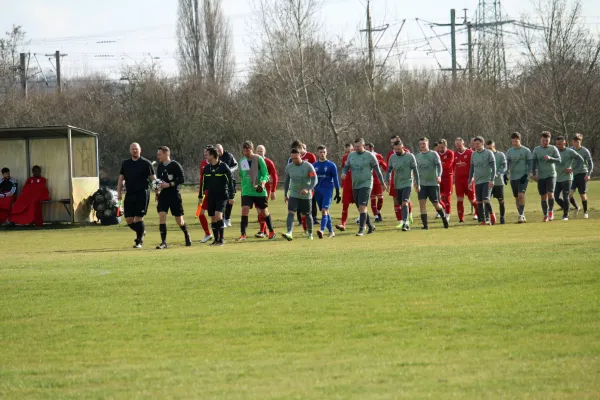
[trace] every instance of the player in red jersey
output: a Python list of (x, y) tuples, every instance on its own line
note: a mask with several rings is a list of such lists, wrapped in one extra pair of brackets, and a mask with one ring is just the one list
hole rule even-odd
[[(402, 222), (402, 206), (396, 197), (396, 191), (394, 187), (394, 172), (392, 171), (390, 178), (390, 182), (388, 182), (389, 192), (389, 196), (393, 197), (395, 214), (398, 222)], [(394, 146), (395, 141), (401, 141), (399, 135), (391, 136), (391, 149), (388, 153), (386, 157), (386, 163), (389, 164), (389, 160), (391, 156), (395, 153)], [(412, 225), (413, 220), (412, 215), (412, 202), (409, 201), (409, 221)], [(410, 153), (409, 149), (403, 146), (403, 150), (408, 153)]]
[(472, 206), (476, 208), (476, 204), (474, 198), (474, 191), (473, 191), (469, 181), (469, 174), (471, 163), (472, 150), (466, 148), (463, 139), (459, 137), (455, 141), (455, 146), (456, 150), (454, 156), (454, 165), (455, 185), (457, 201), (457, 210), (459, 222), (464, 223), (464, 197), (466, 196)]
[[(345, 177), (342, 181), (342, 211), (341, 224), (336, 225), (336, 229), (342, 231), (346, 231), (346, 223), (348, 215), (349, 206), (354, 203), (352, 181), (352, 172), (349, 170)], [(343, 168), (347, 160), (348, 156), (353, 150), (353, 145), (348, 143), (344, 145), (344, 154), (342, 158), (340, 172)]]
[[(276, 201), (276, 192), (278, 181), (278, 177), (276, 168), (274, 162), (266, 157), (266, 148), (262, 145), (258, 145), (256, 151), (257, 154), (263, 157), (266, 164), (269, 175), (269, 181), (265, 184), (265, 189), (271, 201)], [(267, 225), (261, 213), (259, 211), (258, 215), (258, 219), (260, 226), (260, 231), (254, 236), (257, 238), (264, 238), (268, 237), (268, 232)]]
[[(204, 238), (201, 241), (201, 243), (206, 243), (214, 238), (210, 231), (207, 216), (206, 218), (206, 213), (208, 209), (208, 198), (207, 193), (199, 193), (199, 201), (199, 206), (201, 203), (201, 211), (198, 217), (205, 234)], [(205, 147), (203, 154), (204, 158), (200, 164), (200, 188), (202, 188), (203, 173), (204, 169), (209, 163), (207, 160), (208, 154), (207, 149), (214, 147), (210, 145)]]
[(443, 204), (448, 221), (450, 219), (451, 209), (451, 199), (454, 175), (454, 160), (455, 156), (453, 151), (449, 150), (445, 139), (441, 139), (438, 143), (438, 150), (442, 164), (443, 171), (440, 186), (440, 193), (441, 199), (440, 204)]
[[(382, 187), (381, 183), (377, 177), (375, 171), (373, 171), (373, 186), (371, 194), (371, 206), (374, 216), (376, 222), (382, 222), (381, 210), (383, 206), (384, 196)], [(376, 157), (381, 171), (387, 171), (387, 164), (382, 155), (376, 152), (373, 143), (367, 143), (365, 146), (366, 150), (373, 153)]]

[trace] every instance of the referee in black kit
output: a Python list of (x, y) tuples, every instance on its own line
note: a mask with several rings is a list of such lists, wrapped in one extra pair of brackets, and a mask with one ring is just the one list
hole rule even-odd
[[(214, 146), (218, 153), (219, 160), (228, 166), (231, 172), (232, 176), (238, 168), (238, 163), (234, 156), (229, 152), (224, 150), (222, 144), (217, 144)], [(234, 202), (229, 200), (226, 205), (224, 215), (224, 227), (231, 227), (231, 221), (230, 221), (232, 209)], [(235, 179), (233, 179), (233, 195), (235, 195)]]
[(191, 246), (191, 240), (183, 217), (184, 213), (181, 195), (178, 186), (184, 183), (184, 176), (183, 169), (178, 162), (171, 160), (170, 155), (170, 149), (166, 146), (162, 146), (158, 148), (157, 157), (159, 163), (157, 169), (157, 176), (162, 182), (157, 190), (157, 194), (158, 202), (157, 209), (159, 216), (159, 227), (161, 238), (161, 242), (155, 249), (165, 249), (168, 247), (166, 239), (167, 237), (167, 228), (166, 224), (167, 214), (170, 210), (172, 216), (174, 216), (177, 224), (184, 233), (186, 246)]
[(131, 143), (130, 148), (131, 158), (123, 161), (120, 172), (117, 191), (118, 195), (118, 200), (122, 201), (122, 191), (125, 183), (127, 191), (124, 204), (124, 213), (127, 224), (132, 230), (136, 232), (136, 236), (134, 248), (142, 249), (145, 234), (144, 217), (147, 211), (150, 196), (149, 183), (156, 179), (154, 170), (149, 160), (145, 158), (141, 157), (141, 146), (137, 143)]
[(221, 246), (224, 244), (223, 235), (225, 226), (223, 216), (224, 211), (227, 205), (232, 204), (235, 196), (235, 190), (231, 171), (227, 164), (220, 160), (218, 150), (215, 148), (206, 149), (208, 165), (205, 166), (202, 176), (201, 188), (199, 192), (201, 197), (206, 193), (208, 200), (207, 208), (208, 214), (211, 218), (213, 234), (215, 239), (211, 246)]

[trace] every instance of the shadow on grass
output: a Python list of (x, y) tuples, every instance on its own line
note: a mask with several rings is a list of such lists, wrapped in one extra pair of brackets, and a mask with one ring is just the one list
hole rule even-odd
[(73, 253), (71, 254), (86, 253), (111, 253), (122, 252), (126, 249), (120, 248), (101, 248), (97, 249), (83, 249), (61, 250), (56, 250), (52, 252), (54, 253), (65, 254)]

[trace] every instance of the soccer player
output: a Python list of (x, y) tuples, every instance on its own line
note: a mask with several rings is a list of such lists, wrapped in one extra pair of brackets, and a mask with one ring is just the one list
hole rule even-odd
[(397, 193), (395, 198), (401, 202), (402, 212), (402, 219), (397, 228), (406, 231), (410, 230), (409, 211), (409, 204), (414, 177), (414, 186), (418, 193), (420, 190), (420, 181), (415, 156), (405, 151), (402, 141), (398, 139), (394, 145), (395, 153), (389, 159), (386, 177), (386, 181), (390, 181), (392, 174), (394, 178), (393, 184)]
[(464, 223), (464, 197), (466, 196), (472, 207), (476, 207), (474, 192), (469, 180), (469, 174), (471, 162), (471, 159), (473, 151), (465, 147), (465, 142), (461, 137), (455, 139), (455, 159), (453, 168), (455, 177), (455, 185), (457, 201), (457, 212), (460, 223)]
[[(399, 224), (402, 220), (402, 209), (401, 202), (396, 197), (396, 191), (394, 187), (394, 172), (392, 171), (389, 184), (389, 195), (392, 196), (394, 204), (394, 208), (395, 214)], [(386, 163), (390, 164), (389, 163), (391, 156), (395, 154), (395, 147), (394, 143), (397, 141), (402, 141), (398, 135), (391, 136), (391, 149), (388, 153), (386, 157)], [(412, 213), (412, 203), (413, 202), (409, 201), (409, 220), (412, 225), (413, 220)], [(409, 149), (403, 146), (404, 152), (410, 153)]]
[(359, 230), (357, 236), (364, 236), (365, 223), (368, 227), (367, 235), (375, 232), (375, 227), (371, 222), (367, 209), (373, 184), (373, 176), (372, 171), (374, 170), (378, 179), (383, 183), (384, 190), (387, 190), (387, 185), (384, 180), (376, 157), (371, 153), (365, 150), (365, 142), (363, 138), (355, 139), (354, 150), (348, 157), (342, 172), (342, 178), (343, 180), (348, 172), (352, 170), (352, 180), (354, 201), (359, 209), (360, 217)]
[(585, 161), (583, 165), (579, 168), (575, 168), (573, 172), (574, 176), (570, 194), (570, 201), (575, 209), (575, 215), (577, 215), (580, 209), (574, 197), (575, 189), (579, 192), (581, 199), (584, 213), (583, 218), (585, 219), (589, 218), (588, 211), (587, 184), (591, 176), (593, 169), (593, 161), (589, 150), (582, 146), (583, 135), (580, 132), (574, 135), (572, 142), (572, 147)]
[(558, 136), (555, 140), (555, 144), (559, 151), (561, 161), (556, 166), (557, 174), (555, 191), (554, 192), (554, 197), (556, 201), (563, 210), (563, 216), (561, 220), (568, 221), (570, 204), (569, 203), (569, 194), (571, 189), (573, 178), (573, 170), (580, 168), (585, 162), (583, 158), (576, 150), (567, 147), (567, 143), (564, 136)]
[(184, 184), (184, 174), (183, 169), (177, 161), (170, 160), (170, 149), (166, 146), (162, 146), (158, 148), (157, 157), (159, 163), (156, 171), (156, 175), (162, 182), (156, 192), (157, 200), (157, 209), (159, 216), (159, 229), (161, 238), (161, 242), (155, 249), (164, 249), (168, 248), (167, 241), (167, 228), (166, 224), (167, 214), (170, 210), (172, 216), (175, 217), (176, 222), (184, 234), (186, 246), (191, 246), (191, 240), (183, 217), (184, 212), (179, 185)]
[[(308, 152), (306, 144), (298, 140), (294, 140), (291, 145), (291, 149), (299, 149), (301, 156), (301, 160), (309, 162), (307, 163), (314, 164), (317, 160), (315, 154)], [(312, 200), (312, 210), (313, 222), (317, 223), (317, 217), (316, 219), (317, 211), (317, 206), (315, 197), (313, 195)], [(307, 232), (306, 220), (301, 216), (303, 215), (298, 211), (297, 215), (299, 223), (301, 223), (305, 232)], [(288, 163), (292, 162), (291, 158), (289, 158)]]
[(242, 193), (242, 197), (241, 234), (237, 241), (242, 242), (246, 241), (246, 232), (248, 224), (248, 218), (249, 212), (252, 207), (256, 207), (267, 225), (269, 232), (269, 240), (274, 240), (276, 236), (272, 223), (268, 208), (268, 198), (265, 186), (269, 179), (269, 173), (264, 159), (260, 156), (254, 153), (254, 144), (250, 141), (243, 142), (243, 152), (244, 156), (240, 161), (240, 174)]
[(208, 163), (203, 172), (200, 193), (208, 196), (207, 212), (211, 219), (211, 227), (213, 232), (214, 240), (211, 246), (223, 246), (224, 242), (224, 232), (225, 224), (223, 216), (227, 204), (233, 204), (233, 200), (235, 196), (234, 181), (230, 168), (226, 163), (220, 160), (219, 153), (216, 148), (211, 148), (207, 150), (208, 155), (207, 159)]
[(299, 211), (303, 216), (307, 224), (307, 238), (313, 241), (312, 227), (313, 229), (313, 221), (311, 213), (312, 201), (312, 192), (318, 181), (313, 165), (301, 159), (301, 149), (292, 149), (290, 154), (292, 162), (287, 165), (285, 171), (285, 179), (284, 186), (285, 200), (288, 206), (287, 227), (287, 232), (282, 235), (285, 239), (289, 241), (293, 240), (293, 230), (295, 214)]
[[(382, 186), (374, 171), (373, 172), (373, 189), (371, 193), (371, 208), (373, 212), (375, 222), (382, 222), (383, 220), (381, 215), (381, 211), (383, 206), (384, 198)], [(365, 146), (366, 150), (374, 154), (379, 164), (380, 170), (383, 172), (387, 171), (387, 164), (382, 155), (376, 152), (375, 153), (375, 148), (373, 143), (367, 143)]]
[(469, 182), (474, 182), (475, 186), (475, 190), (478, 207), (477, 214), (481, 225), (494, 225), (496, 220), (490, 200), (490, 195), (494, 185), (494, 181), (496, 177), (496, 161), (494, 155), (490, 150), (485, 148), (483, 137), (478, 136), (473, 139), (477, 147), (477, 151), (472, 154), (470, 171), (469, 176)]
[(556, 184), (556, 164), (560, 163), (561, 159), (558, 149), (554, 146), (549, 144), (551, 139), (551, 132), (543, 131), (540, 137), (541, 144), (534, 149), (532, 153), (533, 161), (533, 179), (537, 182), (538, 192), (541, 197), (541, 204), (544, 217), (543, 222), (553, 221), (554, 217), (553, 213), (554, 203), (554, 191)]
[(420, 152), (416, 155), (416, 159), (420, 183), (420, 187), (418, 191), (418, 196), (420, 208), (421, 218), (423, 225), (422, 230), (429, 230), (426, 204), (429, 199), (439, 215), (440, 215), (445, 229), (448, 229), (449, 225), (444, 210), (439, 202), (439, 185), (441, 181), (442, 173), (442, 164), (438, 153), (429, 149), (429, 139), (425, 137), (419, 139)]
[[(269, 180), (266, 184), (265, 187), (268, 197), (270, 197), (270, 200), (275, 201), (276, 197), (276, 191), (278, 182), (278, 178), (277, 171), (275, 165), (273, 161), (266, 157), (266, 147), (260, 144), (257, 148), (256, 153), (262, 157), (266, 163), (269, 175)], [(268, 236), (267, 226), (262, 216), (262, 214), (258, 213), (258, 218), (260, 227), (258, 233), (254, 236), (257, 238), (264, 238)]]
[(1, 170), (2, 174), (2, 178), (0, 181), (0, 223), (5, 223), (8, 219), (12, 211), (13, 204), (16, 199), (18, 184), (17, 180), (11, 177), (9, 168), (5, 167)]
[(122, 192), (125, 184), (127, 192), (124, 202), (124, 215), (129, 228), (136, 232), (136, 236), (134, 248), (142, 249), (145, 233), (144, 217), (146, 214), (149, 203), (150, 193), (149, 186), (150, 182), (156, 179), (154, 168), (149, 160), (141, 156), (141, 146), (137, 143), (131, 143), (130, 148), (131, 158), (123, 161), (120, 171), (118, 182), (117, 192), (118, 200), (122, 201)]
[[(229, 168), (232, 174), (238, 169), (238, 164), (235, 158), (231, 153), (224, 150), (221, 144), (216, 144), (215, 147), (218, 152), (219, 156), (219, 160), (226, 164)], [(224, 216), (224, 227), (231, 227), (231, 212), (233, 207), (234, 201), (228, 201), (226, 205)], [(235, 196), (235, 179), (233, 182), (234, 194)]]
[(515, 131), (511, 136), (511, 141), (512, 147), (506, 152), (507, 167), (508, 175), (513, 195), (515, 199), (518, 213), (518, 223), (526, 223), (526, 218), (524, 213), (525, 205), (525, 195), (528, 185), (529, 173), (532, 169), (533, 163), (533, 156), (530, 150), (521, 144), (521, 134)]
[(318, 160), (313, 166), (317, 175), (318, 182), (314, 189), (314, 194), (318, 206), (322, 212), (322, 216), (320, 224), (320, 228), (317, 232), (317, 236), (322, 240), (326, 227), (329, 231), (329, 238), (335, 237), (329, 210), (332, 202), (333, 192), (335, 188), (335, 199), (338, 204), (341, 200), (340, 193), (340, 186), (338, 178), (338, 173), (336, 165), (331, 161), (327, 160), (327, 150), (324, 145), (320, 145), (317, 152)]
[(487, 148), (493, 153), (495, 159), (496, 171), (494, 182), (494, 186), (491, 195), (498, 200), (500, 212), (500, 224), (505, 224), (505, 215), (504, 192), (505, 183), (504, 176), (507, 170), (507, 163), (505, 154), (503, 152), (497, 151), (495, 144), (493, 140), (488, 140), (486, 143)]
[[(350, 204), (354, 203), (352, 184), (352, 172), (348, 171), (347, 175), (344, 177), (342, 177), (342, 209), (341, 224), (335, 226), (339, 231), (346, 231), (346, 223), (348, 216), (348, 212)], [(347, 161), (349, 155), (353, 150), (352, 144), (348, 143), (344, 145), (344, 154), (342, 158), (341, 165), (341, 169), (343, 169)]]
[[(442, 164), (442, 177), (440, 185), (440, 194), (441, 196), (440, 203), (444, 208), (448, 221), (450, 221), (451, 207), (451, 199), (454, 176), (454, 152), (448, 149), (447, 141), (445, 139), (441, 139), (438, 143), (438, 150)], [(437, 213), (436, 217), (440, 215)]]
[[(208, 220), (206, 216), (206, 213), (208, 209), (208, 197), (205, 193), (199, 192), (198, 198), (201, 209), (200, 214), (198, 217), (205, 235), (203, 239), (199, 242), (203, 244), (213, 239), (213, 235), (211, 233), (209, 229)], [(207, 159), (208, 157), (208, 150), (214, 146), (209, 145), (204, 148), (203, 154), (203, 159), (200, 165), (200, 183), (199, 187), (202, 188), (202, 182), (203, 174), (205, 167), (209, 164)]]

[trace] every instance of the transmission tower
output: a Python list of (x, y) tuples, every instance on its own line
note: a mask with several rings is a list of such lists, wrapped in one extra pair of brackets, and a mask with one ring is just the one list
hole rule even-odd
[(482, 79), (498, 85), (506, 84), (508, 79), (507, 75), (506, 56), (505, 51), (503, 25), (510, 21), (504, 21), (502, 17), (502, 6), (500, 0), (479, 0), (476, 15), (476, 22), (474, 26), (476, 34), (477, 57), (476, 61), (478, 76)]

